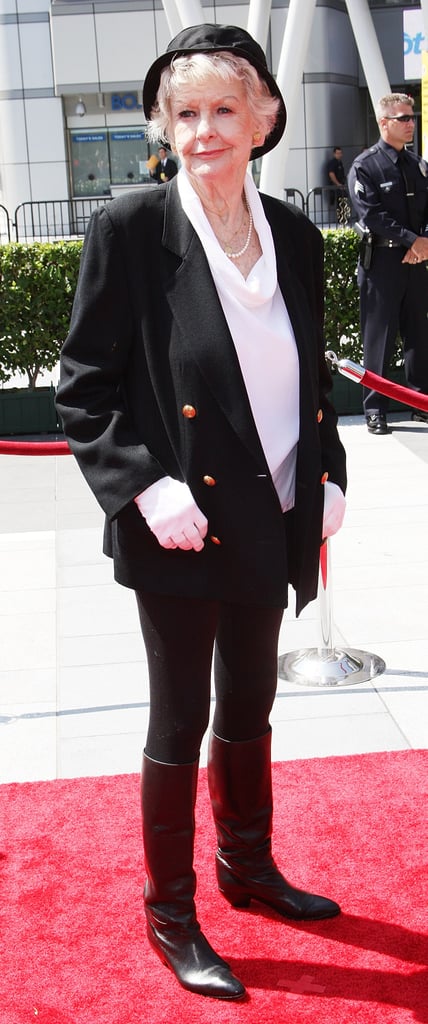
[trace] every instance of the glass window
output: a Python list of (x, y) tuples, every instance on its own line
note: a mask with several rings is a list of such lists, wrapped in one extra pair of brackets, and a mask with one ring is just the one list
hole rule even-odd
[(75, 130), (70, 132), (70, 156), (73, 196), (80, 197), (100, 196), (109, 194), (111, 185), (139, 184), (151, 181), (146, 162), (150, 153), (143, 127), (129, 128), (109, 128), (84, 132)]
[(109, 192), (110, 184), (110, 173), (107, 134), (106, 130), (100, 131), (72, 131), (70, 135), (72, 186), (73, 196), (90, 196), (103, 195)]
[(111, 129), (109, 133), (111, 180), (112, 184), (135, 184), (150, 180), (146, 164), (149, 154), (144, 129), (130, 129)]

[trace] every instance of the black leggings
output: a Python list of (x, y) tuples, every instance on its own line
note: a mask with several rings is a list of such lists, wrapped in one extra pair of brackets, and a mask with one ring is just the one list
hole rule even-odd
[(277, 677), (278, 638), (283, 612), (283, 608), (244, 606), (213, 601), (136, 592), (138, 609), (148, 659), (150, 690), (150, 717), (145, 751), (152, 759), (172, 764), (189, 763), (198, 758), (201, 742), (209, 722), (212, 660), (214, 649), (214, 676), (216, 703), (213, 725), (215, 733), (222, 738), (233, 741), (247, 740), (265, 734), (269, 727), (269, 716), (276, 693)]

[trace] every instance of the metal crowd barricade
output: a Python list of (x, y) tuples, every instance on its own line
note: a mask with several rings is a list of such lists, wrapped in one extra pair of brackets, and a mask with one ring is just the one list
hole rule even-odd
[[(112, 193), (107, 195), (90, 197), (74, 197), (62, 200), (30, 201), (17, 205), (13, 221), (6, 208), (0, 205), (0, 243), (10, 242), (14, 231), (16, 241), (28, 242), (35, 241), (50, 241), (80, 238), (84, 236), (92, 211), (99, 206), (109, 202), (115, 197)], [(284, 200), (298, 206), (320, 228), (351, 227), (352, 217), (352, 209), (347, 193), (340, 195), (334, 186), (318, 186), (310, 190), (306, 197), (298, 188), (285, 186), (283, 190)]]
[(0, 244), (9, 243), (11, 240), (11, 228), (9, 215), (8, 211), (4, 206), (0, 204)]
[(86, 198), (72, 198), (67, 200), (35, 201), (22, 203), (16, 208), (14, 222), (16, 241), (51, 241), (55, 240), (79, 238), (84, 235), (92, 211), (97, 207), (111, 201), (112, 196), (101, 196)]
[(298, 206), (305, 212), (306, 203), (305, 198), (303, 194), (299, 189), (292, 187), (287, 187), (283, 190), (285, 194), (284, 198), (286, 201)]
[(343, 228), (351, 226), (352, 218), (352, 207), (346, 189), (342, 192), (334, 186), (319, 186), (310, 190), (306, 198), (305, 209), (308, 217), (320, 228)]

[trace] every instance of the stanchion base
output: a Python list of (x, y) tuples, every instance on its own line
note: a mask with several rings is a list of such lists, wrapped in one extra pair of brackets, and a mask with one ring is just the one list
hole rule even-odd
[(351, 648), (326, 650), (314, 648), (299, 650), (280, 656), (278, 673), (280, 678), (305, 686), (333, 686), (346, 685), (368, 681), (385, 671), (386, 666), (384, 661), (376, 655)]

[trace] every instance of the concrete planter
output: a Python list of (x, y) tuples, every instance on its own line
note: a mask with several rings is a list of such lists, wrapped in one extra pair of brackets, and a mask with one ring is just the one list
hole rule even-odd
[(58, 419), (55, 406), (55, 389), (51, 387), (40, 387), (32, 390), (27, 388), (14, 388), (0, 390), (0, 435), (6, 436), (13, 435), (34, 434), (55, 432), (59, 431)]

